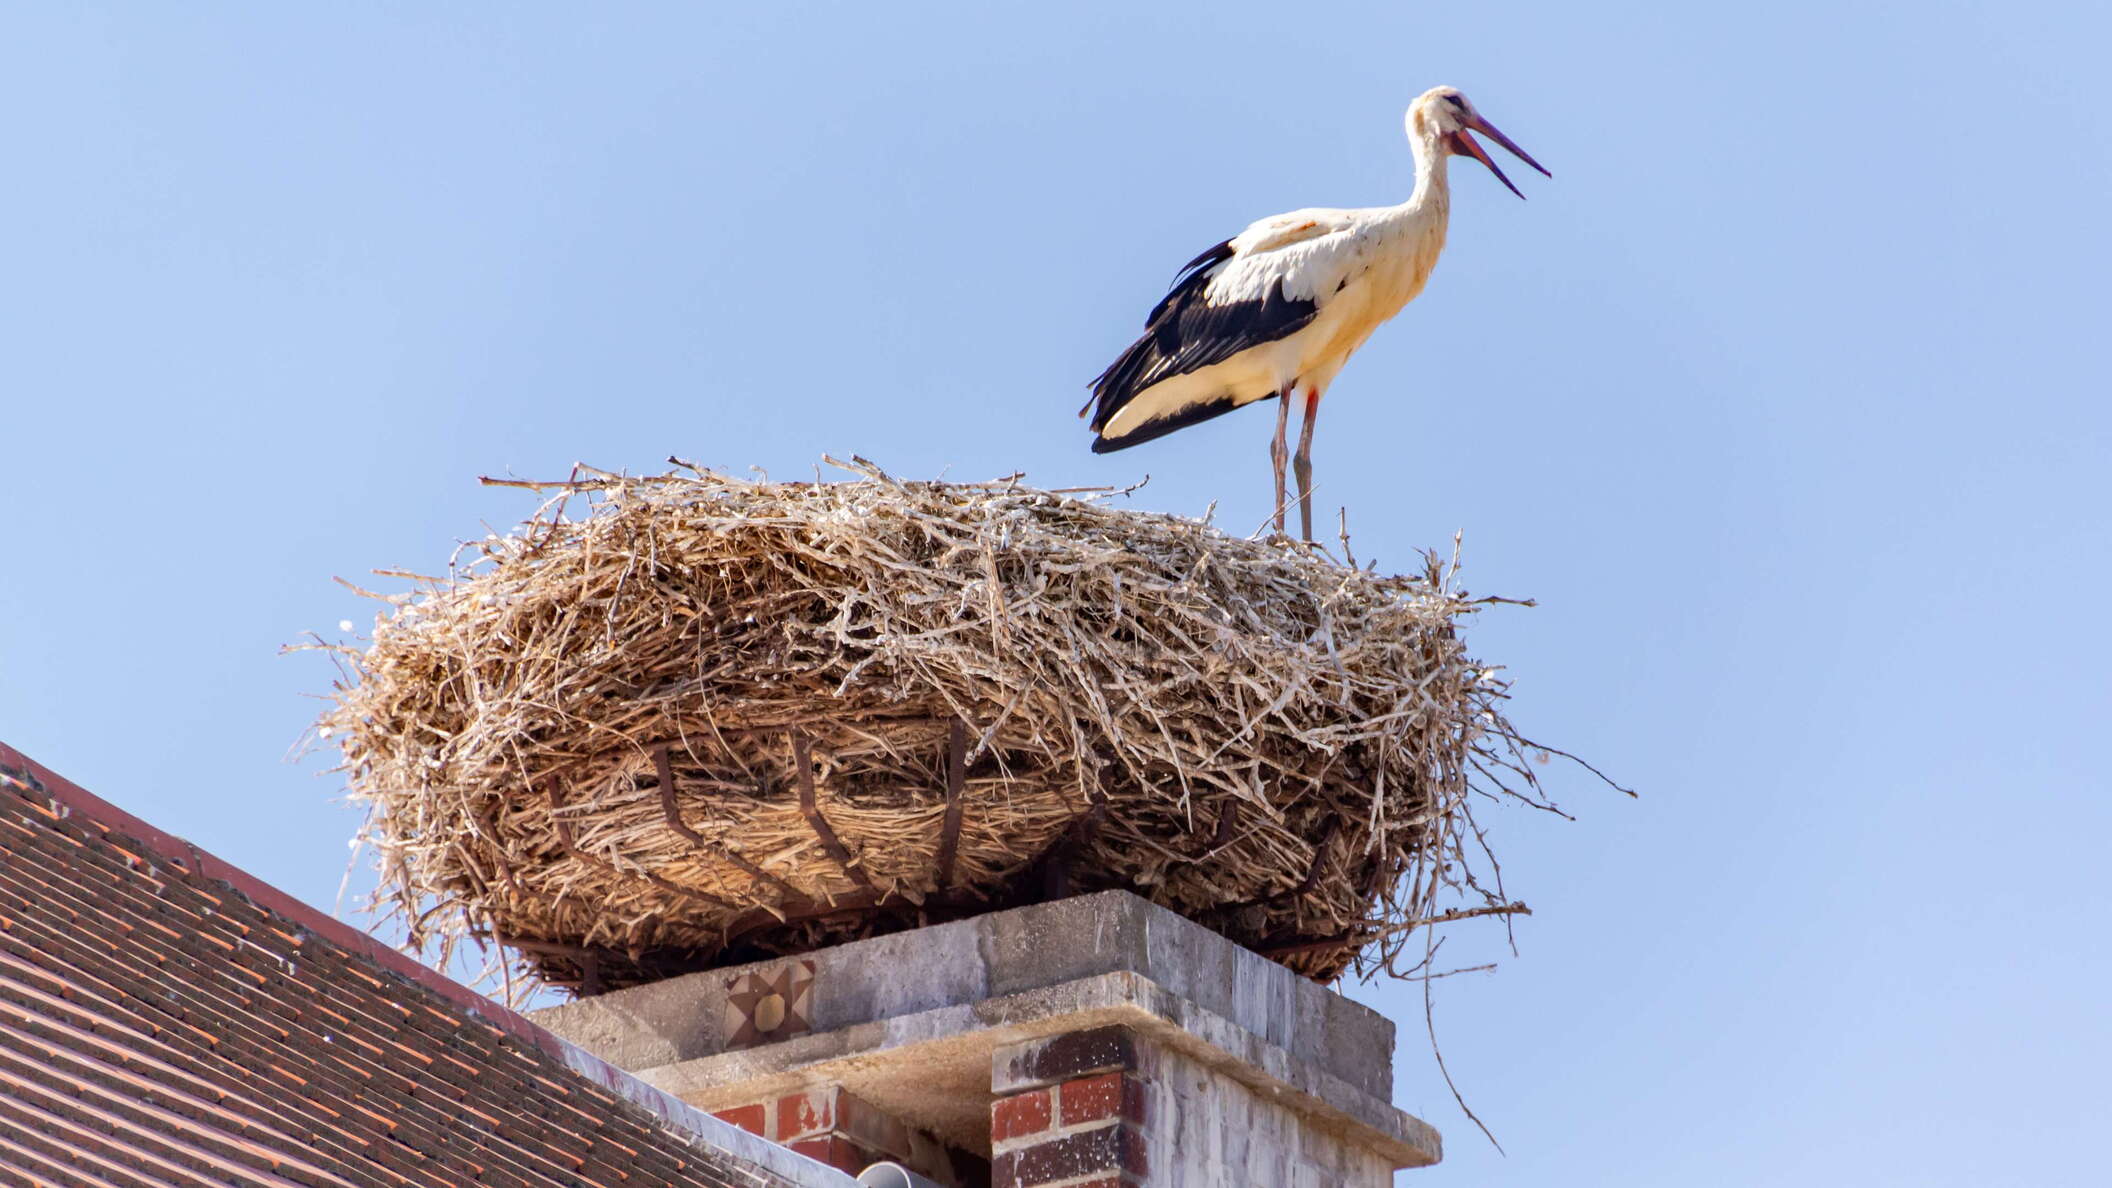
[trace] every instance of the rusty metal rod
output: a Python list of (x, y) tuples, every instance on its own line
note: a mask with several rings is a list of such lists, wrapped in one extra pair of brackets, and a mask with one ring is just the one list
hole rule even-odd
[(667, 744), (656, 745), (654, 752), (656, 775), (659, 782), (659, 796), (664, 816), (670, 828), (697, 848), (717, 858), (723, 858), (752, 877), (775, 887), (786, 896), (798, 898), (801, 893), (785, 881), (763, 869), (729, 847), (710, 843), (685, 823), (681, 817), (675, 796), (671, 763)]
[(1241, 810), (1241, 802), (1232, 799), (1221, 810), (1217, 817), (1212, 835), (1206, 840), (1189, 848), (1188, 857), (1199, 860), (1220, 850), (1232, 840), (1236, 830)]
[(949, 726), (946, 762), (947, 802), (937, 860), (936, 886), (942, 891), (952, 886), (957, 857), (958, 837), (962, 822), (966, 758), (966, 725), (956, 717)]
[(1312, 864), (1298, 884), (1290, 889), (1244, 901), (1220, 906), (1214, 912), (1230, 912), (1251, 907), (1267, 907), (1304, 895), (1317, 884), (1329, 852), (1330, 844), (1339, 826), (1339, 820), (1330, 816), (1323, 823), (1320, 837), (1315, 843)]
[(480, 811), (479, 820), (491, 845), (491, 856), (500, 874), (511, 889), (517, 894), (525, 894), (525, 889), (507, 861), (499, 838), (498, 825), (495, 812), (491, 805), (484, 805)]
[(793, 737), (794, 754), (801, 812), (819, 839), (824, 849), (853, 880), (866, 889), (877, 892), (876, 888), (864, 871), (856, 865), (856, 859), (843, 844), (819, 809), (808, 741), (802, 733)]
[(1320, 837), (1315, 844), (1313, 861), (1305, 876), (1296, 887), (1278, 897), (1284, 899), (1292, 898), (1309, 892), (1318, 882), (1329, 851), (1330, 845), (1339, 827), (1339, 818), (1328, 817), (1323, 824)]
[(606, 859), (579, 848), (569, 823), (560, 816), (563, 804), (557, 781), (553, 779), (545, 782), (545, 791), (551, 807), (553, 825), (563, 846), (577, 859), (610, 872), (621, 878), (640, 877), (656, 887), (672, 894), (697, 900), (718, 908), (732, 910), (738, 905), (706, 892), (676, 884), (652, 872), (642, 871), (635, 875), (622, 869)]

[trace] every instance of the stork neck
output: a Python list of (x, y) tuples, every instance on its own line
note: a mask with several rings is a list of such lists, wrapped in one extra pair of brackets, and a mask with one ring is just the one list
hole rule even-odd
[(1415, 189), (1400, 209), (1405, 213), (1420, 213), (1434, 209), (1441, 214), (1449, 209), (1448, 166), (1451, 154), (1446, 150), (1436, 134), (1427, 133), (1410, 137), (1416, 170)]

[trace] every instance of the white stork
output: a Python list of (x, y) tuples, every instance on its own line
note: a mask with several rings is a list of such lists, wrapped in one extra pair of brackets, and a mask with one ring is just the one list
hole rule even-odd
[(1146, 332), (1094, 381), (1087, 406), (1097, 454), (1127, 448), (1263, 399), (1279, 398), (1271, 452), (1275, 495), (1274, 528), (1284, 532), (1286, 437), (1290, 400), (1304, 391), (1304, 421), (1294, 462), (1304, 538), (1311, 541), (1310, 444), (1320, 399), (1354, 350), (1421, 291), (1444, 245), (1449, 211), (1447, 159), (1463, 153), (1484, 163), (1511, 192), (1524, 198), (1470, 133), (1483, 133), (1543, 175), (1552, 175), (1485, 119), (1455, 87), (1437, 87), (1416, 98), (1404, 118), (1416, 165), (1415, 191), (1402, 205), (1359, 209), (1308, 208), (1265, 218), (1191, 260), (1146, 320)]

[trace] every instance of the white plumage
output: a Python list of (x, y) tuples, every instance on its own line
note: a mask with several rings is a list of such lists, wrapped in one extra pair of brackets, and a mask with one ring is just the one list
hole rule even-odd
[(1352, 353), (1382, 324), (1420, 293), (1444, 245), (1449, 212), (1448, 159), (1456, 152), (1474, 156), (1517, 192), (1469, 133), (1483, 132), (1543, 174), (1547, 172), (1493, 126), (1454, 88), (1439, 86), (1412, 103), (1405, 120), (1416, 163), (1416, 187), (1407, 202), (1397, 206), (1355, 209), (1309, 208), (1265, 218), (1192, 260), (1147, 320), (1145, 334), (1095, 380), (1089, 403), (1097, 453), (1126, 448), (1270, 396), (1281, 400), (1272, 450), (1278, 532), (1284, 530), (1286, 430), (1290, 398), (1303, 392), (1306, 413), (1295, 463), (1305, 538), (1311, 539), (1310, 440), (1319, 400)]

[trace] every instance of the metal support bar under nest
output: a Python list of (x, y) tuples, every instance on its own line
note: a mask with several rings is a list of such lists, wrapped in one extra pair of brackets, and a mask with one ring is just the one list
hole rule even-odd
[(723, 858), (745, 873), (778, 889), (784, 896), (794, 899), (804, 898), (796, 888), (760, 867), (729, 847), (711, 844), (683, 821), (676, 801), (671, 763), (667, 743), (656, 745), (653, 754), (663, 814), (670, 828), (698, 849), (716, 858)]
[(478, 820), (485, 832), (485, 836), (490, 846), (490, 855), (497, 870), (511, 890), (517, 895), (525, 894), (525, 889), (505, 858), (504, 849), (500, 841), (496, 813), (489, 804), (480, 809)]
[(594, 997), (604, 990), (601, 970), (603, 956), (619, 957), (620, 955), (592, 947), (517, 938), (494, 934), (491, 939), (501, 945), (524, 951), (563, 958), (573, 962), (580, 968), (581, 976), (577, 991), (578, 997)]
[[(1109, 799), (1102, 788), (1088, 791), (1088, 807), (1085, 812), (1072, 819), (1056, 842), (1051, 845), (1038, 864), (1042, 899), (1049, 900), (1068, 898), (1072, 893), (1071, 868), (1076, 858), (1096, 840), (1106, 814)], [(1098, 778), (1103, 785), (1107, 777), (1103, 767)]]
[(936, 887), (942, 892), (952, 886), (957, 856), (958, 839), (961, 826), (966, 764), (966, 725), (956, 717), (949, 727), (946, 761), (947, 802), (937, 860)]
[(1192, 860), (1199, 860), (1210, 856), (1222, 849), (1232, 841), (1239, 821), (1241, 802), (1229, 799), (1217, 816), (1213, 833), (1207, 840), (1199, 840), (1188, 848), (1186, 856)]
[(1252, 907), (1268, 907), (1299, 897), (1311, 891), (1318, 882), (1328, 856), (1331, 842), (1339, 826), (1339, 821), (1331, 817), (1324, 821), (1319, 839), (1315, 842), (1312, 863), (1304, 877), (1291, 889), (1232, 904), (1223, 905), (1216, 911), (1228, 913)]
[(794, 754), (801, 812), (819, 839), (824, 849), (846, 874), (867, 890), (878, 891), (865, 872), (856, 865), (856, 859), (843, 844), (819, 809), (818, 805), (809, 743), (802, 733), (793, 737)]
[(1272, 902), (1298, 897), (1311, 891), (1318, 883), (1329, 852), (1329, 847), (1339, 827), (1339, 819), (1331, 817), (1324, 822), (1320, 837), (1315, 844), (1312, 864), (1299, 884), (1291, 890), (1272, 898)]
[[(557, 780), (552, 779), (545, 782), (545, 791), (551, 810), (553, 827), (565, 849), (576, 858), (591, 865), (606, 869), (621, 877), (629, 873), (600, 856), (589, 853), (578, 846), (570, 826), (561, 816), (563, 804)], [(654, 886), (669, 893), (698, 900), (719, 908), (732, 909), (737, 906), (709, 893), (676, 884), (650, 871), (639, 871), (637, 875)]]

